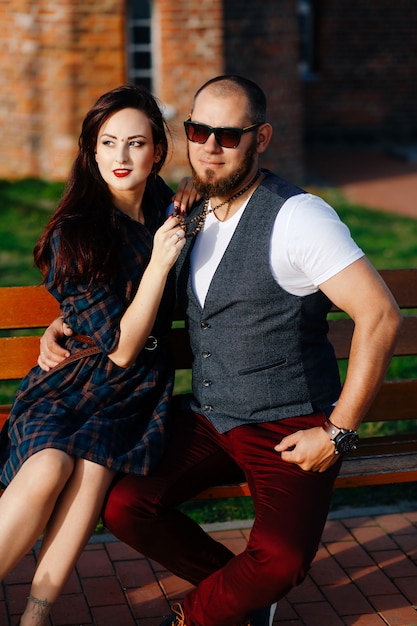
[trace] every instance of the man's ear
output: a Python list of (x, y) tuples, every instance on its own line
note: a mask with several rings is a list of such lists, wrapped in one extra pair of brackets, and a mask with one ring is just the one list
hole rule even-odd
[(257, 153), (261, 154), (265, 151), (269, 144), (273, 133), (273, 127), (268, 123), (264, 123), (258, 128), (257, 133)]

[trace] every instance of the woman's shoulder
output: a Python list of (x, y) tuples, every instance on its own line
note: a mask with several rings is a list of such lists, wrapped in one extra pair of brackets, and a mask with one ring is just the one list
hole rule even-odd
[(163, 178), (158, 175), (156, 177), (152, 176), (149, 177), (147, 183), (147, 190), (153, 195), (154, 199), (158, 199), (163, 202), (165, 207), (170, 202), (174, 192), (170, 187), (164, 180)]

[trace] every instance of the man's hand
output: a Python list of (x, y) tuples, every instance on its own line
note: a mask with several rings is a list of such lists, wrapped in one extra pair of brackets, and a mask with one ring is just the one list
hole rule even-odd
[(69, 351), (62, 347), (59, 342), (66, 336), (71, 336), (73, 333), (72, 329), (64, 323), (62, 317), (57, 317), (45, 331), (44, 335), (40, 338), (40, 354), (38, 358), (38, 364), (43, 370), (47, 372), (52, 368), (60, 363), (70, 355)]
[(315, 427), (298, 431), (283, 438), (281, 442), (275, 448), (276, 451), (281, 453), (281, 459), (287, 462), (296, 464), (305, 471), (323, 472), (333, 465), (339, 457), (335, 453), (335, 448), (329, 437), (322, 427)]

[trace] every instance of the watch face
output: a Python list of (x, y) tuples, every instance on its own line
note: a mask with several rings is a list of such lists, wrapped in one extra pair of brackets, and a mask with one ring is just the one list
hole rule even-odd
[(359, 438), (356, 432), (347, 432), (345, 433), (340, 433), (336, 436), (335, 441), (335, 446), (338, 453), (346, 453), (356, 449), (359, 442)]

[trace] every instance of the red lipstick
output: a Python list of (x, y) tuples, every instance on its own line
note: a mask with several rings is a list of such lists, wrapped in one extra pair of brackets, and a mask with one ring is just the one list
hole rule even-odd
[(113, 172), (115, 176), (120, 178), (125, 177), (130, 174), (130, 170), (126, 169), (116, 169), (118, 170), (114, 170)]

